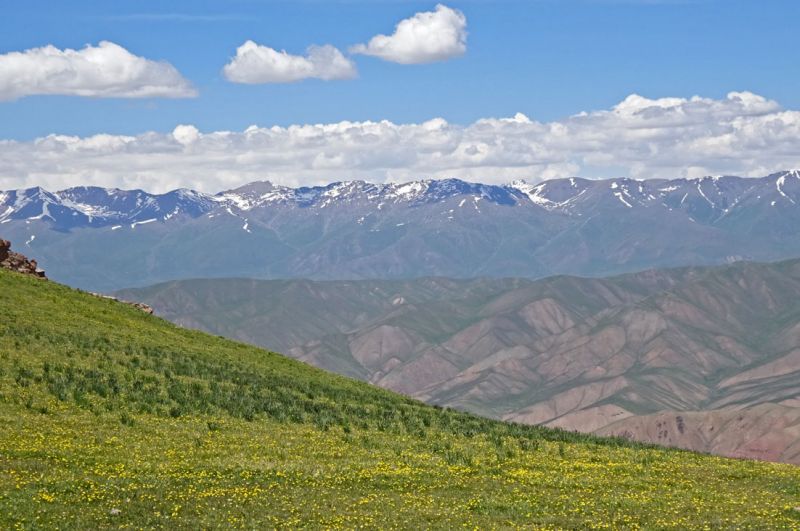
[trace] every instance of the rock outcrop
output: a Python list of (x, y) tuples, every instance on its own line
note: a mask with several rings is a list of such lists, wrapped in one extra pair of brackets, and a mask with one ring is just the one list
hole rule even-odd
[(19, 253), (11, 251), (11, 244), (8, 240), (0, 239), (0, 268), (8, 269), (13, 271), (38, 277), (46, 280), (45, 272), (38, 267), (36, 260), (30, 259)]

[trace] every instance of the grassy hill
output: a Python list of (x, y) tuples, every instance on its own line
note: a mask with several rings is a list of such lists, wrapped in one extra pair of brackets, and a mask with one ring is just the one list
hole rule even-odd
[(421, 400), (494, 418), (604, 434), (624, 434), (640, 440), (734, 457), (752, 457), (800, 464), (800, 259), (773, 263), (737, 262), (723, 266), (652, 270), (606, 278), (554, 277), (538, 280), (488, 278), (336, 281), (217, 279), (182, 280), (121, 292), (121, 297), (149, 303), (157, 314), (181, 325), (270, 348), (319, 367), (352, 376)]
[(363, 383), (327, 373), (276, 354), (198, 332), (182, 329), (125, 305), (10, 272), (0, 271), (0, 528), (213, 527), (457, 527), (505, 527), (790, 528), (800, 526), (800, 469), (792, 466), (725, 459), (483, 419), (468, 414), (434, 408)]

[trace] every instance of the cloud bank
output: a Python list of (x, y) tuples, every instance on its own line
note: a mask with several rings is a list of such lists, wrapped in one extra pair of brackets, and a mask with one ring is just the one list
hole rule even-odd
[(169, 133), (145, 133), (137, 136), (101, 135), (82, 137), (52, 135), (28, 142), (0, 141), (0, 189), (36, 186), (57, 189), (78, 185), (95, 185), (163, 191), (186, 186), (211, 193), (260, 179), (293, 186), (356, 179), (382, 181), (453, 177), (496, 184), (520, 178), (533, 182), (544, 179), (573, 176), (629, 176), (639, 178), (670, 178), (725, 174), (761, 176), (777, 170), (800, 168), (800, 111), (783, 109), (778, 103), (748, 92), (733, 92), (721, 99), (695, 97), (650, 99), (634, 94), (610, 109), (581, 113), (558, 121), (538, 122), (520, 114), (510, 118), (485, 118), (463, 127), (438, 118), (417, 124), (397, 124), (390, 122), (350, 122), (282, 127), (250, 127), (241, 132), (220, 131), (203, 133), (192, 125), (180, 125)]
[(438, 4), (433, 12), (420, 12), (409, 18), (401, 21), (397, 24), (392, 35), (376, 35), (366, 44), (359, 44), (350, 48), (351, 53), (373, 56), (392, 62), (404, 64), (418, 64), (442, 61), (463, 55), (466, 51), (467, 25), (466, 17), (460, 11)]
[(67, 49), (61, 50), (51, 45), (0, 55), (0, 100), (12, 100), (33, 95), (64, 95), (111, 98), (144, 98), (148, 97), (169, 98), (195, 97), (197, 93), (190, 83), (169, 63), (153, 61), (132, 54), (123, 47), (108, 41), (102, 41), (96, 46), (88, 45), (80, 50)]
[(351, 79), (357, 76), (357, 71), (353, 62), (347, 58), (336, 48), (330, 45), (308, 47), (306, 56), (292, 55), (248, 40), (237, 48), (236, 55), (223, 69), (224, 76), (231, 82), (250, 84), (279, 83), (288, 83), (310, 78), (329, 80)]

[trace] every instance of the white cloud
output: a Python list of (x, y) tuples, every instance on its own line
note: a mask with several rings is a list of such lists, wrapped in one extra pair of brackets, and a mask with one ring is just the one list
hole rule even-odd
[(610, 109), (581, 113), (556, 122), (539, 122), (520, 113), (510, 118), (486, 118), (462, 127), (437, 118), (418, 124), (397, 124), (387, 121), (263, 127), (252, 126), (240, 132), (200, 132), (192, 125), (180, 125), (169, 133), (145, 133), (137, 136), (97, 135), (86, 138), (52, 135), (29, 142), (0, 141), (0, 189), (40, 185), (52, 190), (77, 185), (113, 186), (161, 191), (183, 186), (213, 192), (264, 179), (287, 185), (318, 184), (338, 180), (361, 179), (375, 181), (452, 177), (497, 184), (521, 177), (533, 182), (541, 179), (573, 176), (598, 177), (611, 175), (644, 178), (671, 178), (721, 174), (760, 176), (779, 170), (800, 168), (800, 111), (782, 109), (779, 104), (754, 94), (733, 92), (720, 100), (698, 97), (649, 99), (634, 94)]
[(194, 125), (178, 125), (173, 131), (172, 135), (177, 142), (183, 145), (189, 145), (191, 144), (200, 138), (200, 132)]
[(292, 55), (248, 40), (237, 48), (236, 56), (222, 69), (226, 79), (233, 82), (251, 84), (274, 83), (287, 83), (309, 78), (316, 78), (324, 80), (333, 80), (350, 79), (357, 76), (357, 71), (353, 62), (347, 58), (336, 48), (330, 45), (308, 47), (306, 56)]
[(442, 61), (463, 55), (466, 51), (467, 25), (466, 18), (462, 12), (439, 4), (433, 12), (420, 12), (409, 18), (401, 21), (397, 24), (392, 35), (376, 35), (366, 44), (359, 44), (350, 48), (351, 53), (375, 56), (384, 60), (404, 64), (418, 64)]
[(169, 63), (149, 60), (132, 54), (123, 47), (108, 41), (101, 41), (98, 46), (88, 45), (80, 50), (67, 49), (61, 50), (51, 45), (0, 55), (0, 100), (12, 100), (31, 95), (68, 95), (94, 97), (134, 98), (156, 97), (173, 98), (195, 97), (196, 92), (189, 82)]

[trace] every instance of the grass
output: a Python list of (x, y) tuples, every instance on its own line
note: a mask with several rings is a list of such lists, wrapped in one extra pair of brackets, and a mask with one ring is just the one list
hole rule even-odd
[(794, 466), (725, 459), (542, 428), (509, 424), (433, 407), (242, 344), (180, 328), (119, 303), (100, 299), (60, 286), (0, 270), (0, 528), (214, 527), (417, 528), (425, 527), (648, 528), (800, 528), (800, 469)]

